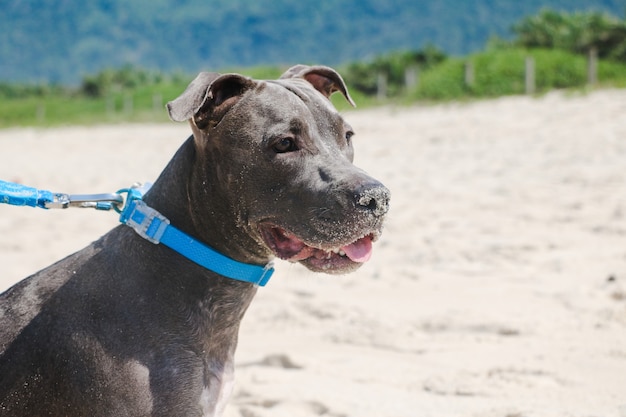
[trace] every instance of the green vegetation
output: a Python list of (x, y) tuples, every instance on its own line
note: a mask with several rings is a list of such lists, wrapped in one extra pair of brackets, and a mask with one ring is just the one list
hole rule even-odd
[(519, 46), (531, 48), (544, 48), (565, 50), (575, 53), (586, 53), (593, 48), (597, 51), (599, 57), (616, 60), (626, 60), (626, 22), (608, 14), (596, 12), (586, 13), (578, 12), (570, 14), (547, 9), (543, 9), (538, 15), (525, 18), (513, 26), (513, 31), (517, 37), (513, 43)]
[(421, 50), (404, 52), (397, 52), (379, 56), (370, 62), (355, 62), (347, 65), (344, 71), (346, 80), (351, 87), (367, 95), (373, 95), (377, 94), (378, 74), (382, 73), (387, 77), (388, 87), (387, 93), (392, 96), (400, 95), (404, 90), (405, 85), (406, 69), (410, 70), (423, 71), (432, 68), (446, 59), (445, 53), (434, 46), (430, 45)]
[[(513, 40), (492, 39), (485, 51), (462, 57), (449, 57), (435, 46), (428, 46), (420, 50), (388, 53), (367, 61), (359, 61), (338, 68), (344, 77), (356, 102), (361, 108), (382, 103), (404, 103), (419, 100), (446, 100), (489, 97), (525, 93), (525, 70), (527, 59), (532, 58), (534, 65), (534, 92), (540, 93), (557, 88), (582, 88), (588, 84), (588, 53), (592, 50), (601, 58), (598, 63), (597, 76), (601, 86), (626, 87), (626, 23), (610, 16), (596, 13), (581, 13), (569, 14), (543, 10), (539, 15), (523, 19), (512, 29), (517, 36)], [(179, 95), (194, 76), (182, 73), (165, 74), (128, 66), (117, 69), (109, 69), (83, 77), (80, 86), (72, 88), (55, 85), (26, 85), (0, 84), (0, 127), (33, 125), (86, 124), (119, 122), (166, 121), (165, 103)], [(258, 79), (274, 79), (286, 68), (275, 66), (249, 68), (227, 68), (220, 72), (239, 72)], [(333, 101), (340, 110), (350, 107), (341, 97), (333, 97)], [(384, 99), (380, 98), (380, 77), (385, 79)], [(413, 84), (407, 85), (407, 79), (413, 79)]]
[[(422, 75), (419, 86), (412, 94), (412, 99), (443, 100), (459, 99), (466, 97), (492, 97), (525, 93), (525, 62), (528, 57), (532, 57), (535, 64), (535, 91), (539, 93), (554, 89), (584, 87), (587, 83), (587, 60), (585, 56), (560, 50), (512, 48), (484, 52), (472, 55), (466, 58), (452, 58)], [(616, 61), (599, 60), (598, 76), (601, 86), (626, 87), (626, 65)], [(465, 67), (468, 62), (473, 66), (474, 82), (468, 85), (465, 78)]]

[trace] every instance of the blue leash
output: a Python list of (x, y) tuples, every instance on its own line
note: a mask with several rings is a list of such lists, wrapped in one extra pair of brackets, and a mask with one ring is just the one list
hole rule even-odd
[[(171, 225), (169, 220), (160, 213), (147, 205), (142, 198), (151, 185), (135, 186), (110, 194), (74, 195), (55, 193), (0, 180), (0, 202), (12, 205), (36, 207), (47, 209), (53, 208), (86, 207), (102, 210), (114, 210), (120, 213), (120, 222), (134, 229), (136, 233), (145, 239), (155, 244), (163, 244), (199, 265), (228, 278), (255, 284), (261, 286), (266, 285), (274, 271), (273, 264), (269, 263), (265, 266), (252, 265), (236, 261), (216, 251)], [(124, 205), (123, 194), (127, 194)]]
[(0, 203), (2, 203), (19, 206), (25, 206), (47, 208), (46, 205), (54, 201), (54, 196), (51, 192), (23, 186), (19, 184), (11, 183), (0, 180)]

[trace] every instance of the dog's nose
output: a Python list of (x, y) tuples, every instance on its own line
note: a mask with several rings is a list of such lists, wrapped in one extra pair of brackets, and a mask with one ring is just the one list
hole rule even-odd
[(355, 195), (356, 207), (361, 209), (366, 210), (374, 215), (379, 217), (384, 215), (388, 212), (389, 208), (390, 192), (386, 187), (379, 183), (372, 184), (369, 184), (361, 187)]

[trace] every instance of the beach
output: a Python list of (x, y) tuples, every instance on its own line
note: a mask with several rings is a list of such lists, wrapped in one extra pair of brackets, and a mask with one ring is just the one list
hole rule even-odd
[[(242, 323), (236, 359), (235, 390), (226, 411), (226, 417), (420, 417), (424, 416), (529, 417), (626, 417), (626, 89), (609, 89), (584, 93), (555, 92), (539, 97), (511, 97), (471, 102), (355, 110), (343, 114), (354, 129), (355, 163), (391, 189), (391, 207), (382, 236), (374, 245), (373, 258), (353, 274), (341, 276), (315, 274), (296, 264), (278, 261), (271, 282), (259, 291)], [(153, 181), (191, 131), (185, 123), (13, 129), (0, 130), (0, 179), (60, 193), (113, 193), (138, 181)], [(119, 223), (116, 213), (89, 209), (45, 210), (0, 205), (0, 291), (88, 244)]]

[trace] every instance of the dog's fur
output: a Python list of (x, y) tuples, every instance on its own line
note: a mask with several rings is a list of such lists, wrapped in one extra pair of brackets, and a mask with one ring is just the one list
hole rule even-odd
[[(258, 287), (254, 285), (225, 278), (195, 264), (166, 247), (146, 241), (122, 224), (84, 249), (27, 278), (0, 295), (0, 416), (220, 416), (232, 386), (233, 360), (239, 324)], [(173, 158), (143, 200), (169, 218), (173, 225), (231, 258), (251, 264), (264, 265), (275, 256), (303, 264), (312, 270), (334, 273), (351, 272), (367, 259), (372, 242), (379, 235), (389, 199), (388, 189), (353, 165), (352, 129), (330, 104), (329, 96), (337, 90), (351, 101), (343, 79), (331, 68), (296, 66), (275, 81), (257, 81), (235, 74), (201, 73), (181, 96), (167, 105), (171, 118), (176, 121), (189, 120), (193, 133)]]

